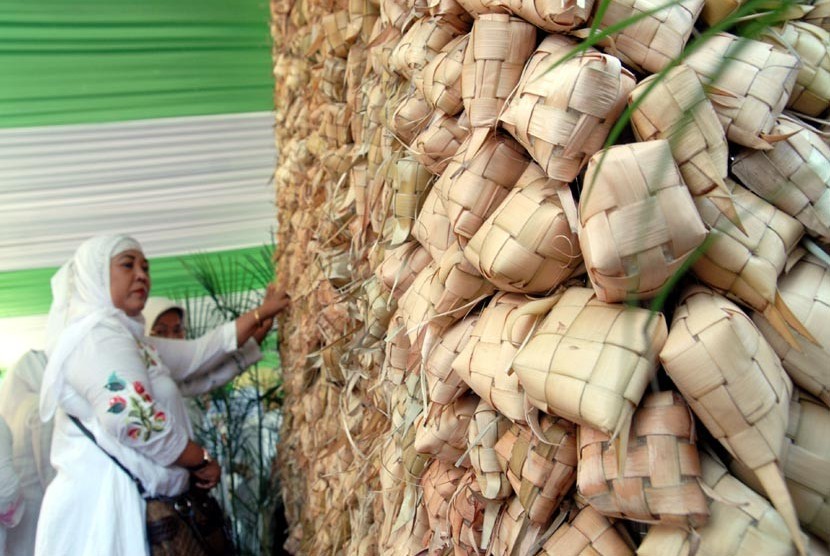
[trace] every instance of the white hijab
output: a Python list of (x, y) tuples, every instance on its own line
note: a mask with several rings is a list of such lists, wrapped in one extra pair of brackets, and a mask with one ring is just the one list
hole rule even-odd
[(53, 300), (47, 320), (47, 347), (48, 363), (44, 372), (40, 401), (41, 419), (45, 422), (52, 418), (57, 408), (64, 381), (66, 361), (85, 336), (98, 324), (104, 321), (119, 324), (139, 340), (144, 334), (144, 320), (141, 316), (131, 317), (113, 305), (110, 293), (110, 261), (116, 255), (130, 249), (143, 250), (136, 240), (124, 235), (99, 235), (85, 241), (77, 250), (72, 258), (60, 268), (51, 281)]
[(182, 324), (184, 325), (186, 314), (185, 310), (181, 305), (166, 297), (157, 296), (148, 298), (142, 313), (145, 320), (145, 336), (151, 336), (152, 329), (157, 319), (163, 314), (170, 310), (174, 309), (180, 312), (182, 319)]

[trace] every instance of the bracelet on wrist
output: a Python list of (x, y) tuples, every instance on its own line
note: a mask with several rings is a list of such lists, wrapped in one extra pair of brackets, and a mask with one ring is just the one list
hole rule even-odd
[(258, 308), (254, 310), (254, 317), (256, 321), (257, 325), (257, 327), (261, 327), (262, 323), (259, 312)]

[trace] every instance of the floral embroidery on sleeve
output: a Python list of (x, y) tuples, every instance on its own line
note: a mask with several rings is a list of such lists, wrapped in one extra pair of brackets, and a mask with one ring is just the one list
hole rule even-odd
[(141, 351), (143, 360), (145, 367), (149, 370), (150, 368), (159, 364), (157, 360), (156, 360), (151, 352), (156, 351), (151, 347), (144, 343), (139, 341), (138, 344)]
[(143, 384), (139, 381), (133, 381), (132, 386), (133, 393), (126, 393), (127, 383), (114, 372), (110, 376), (104, 388), (112, 392), (123, 392), (123, 395), (116, 395), (110, 398), (108, 412), (117, 415), (122, 413), (129, 408), (127, 415), (127, 436), (134, 440), (148, 441), (153, 433), (163, 431), (167, 421), (166, 414), (162, 411), (155, 409), (153, 400)]

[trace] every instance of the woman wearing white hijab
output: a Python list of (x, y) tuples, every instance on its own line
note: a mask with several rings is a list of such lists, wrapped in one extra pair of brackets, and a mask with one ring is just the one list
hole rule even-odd
[(5, 419), (13, 436), (12, 463), (19, 479), (25, 507), (20, 523), (8, 531), (6, 542), (6, 556), (31, 556), (34, 551), (35, 536), (40, 508), (45, 490), (54, 475), (54, 471), (49, 461), (49, 456), (52, 434), (52, 422), (42, 423), (39, 416), (39, 397), (46, 357), (44, 352), (32, 350), (25, 353), (9, 371), (0, 386), (0, 418)]
[[(269, 319), (254, 333), (240, 349), (235, 351), (212, 367), (203, 367), (178, 384), (181, 394), (186, 397), (200, 396), (226, 384), (263, 358), (259, 346), (271, 328), (273, 322)], [(145, 320), (145, 336), (172, 339), (184, 339), (186, 335), (186, 312), (183, 306), (166, 297), (154, 296), (147, 300), (143, 313)]]
[[(150, 288), (149, 266), (138, 242), (125, 236), (97, 236), (85, 242), (52, 279), (53, 301), (47, 327), (47, 363), (41, 392), (40, 411), (42, 420), (55, 419), (51, 459), (57, 473), (45, 494), (38, 526), (35, 554), (45, 556), (148, 555), (145, 525), (145, 503), (132, 479), (106, 454), (113, 456), (141, 481), (149, 496), (161, 495), (174, 496), (187, 490), (191, 474), (200, 488), (214, 487), (221, 471), (205, 450), (190, 439), (186, 425), (176, 418), (176, 404), (182, 402), (175, 385), (199, 369), (221, 359), (246, 341), (266, 318), (271, 318), (287, 305), (287, 297), (270, 289), (261, 307), (197, 340), (181, 342), (145, 337), (142, 313)], [(94, 434), (97, 446), (67, 417), (75, 416)]]

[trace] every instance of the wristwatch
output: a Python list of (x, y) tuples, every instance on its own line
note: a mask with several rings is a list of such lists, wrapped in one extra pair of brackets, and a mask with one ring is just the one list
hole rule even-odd
[(208, 452), (206, 448), (202, 447), (202, 453), (203, 457), (201, 462), (194, 466), (190, 466), (189, 469), (191, 471), (198, 471), (204, 468), (213, 461)]

